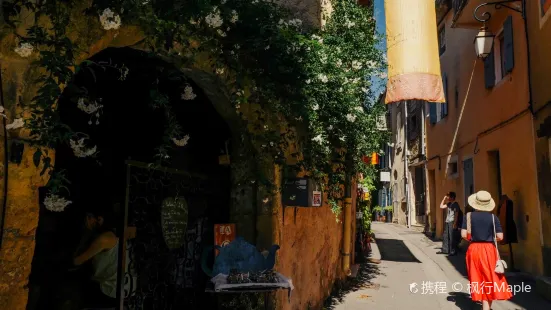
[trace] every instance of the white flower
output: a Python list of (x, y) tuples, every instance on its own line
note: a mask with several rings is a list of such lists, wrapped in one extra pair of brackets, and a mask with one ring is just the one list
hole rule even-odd
[(377, 63), (375, 61), (369, 60), (371, 61), (367, 61), (366, 64), (369, 69), (373, 69), (377, 67)]
[(267, 197), (262, 200), (264, 202), (262, 203), (266, 203), (265, 204), (269, 202), (269, 198)]
[(192, 100), (196, 98), (197, 97), (195, 93), (194, 95), (193, 88), (189, 85), (184, 88), (184, 92), (181, 96), (182, 99), (185, 100)]
[(224, 70), (225, 72), (224, 68), (217, 68), (216, 70), (216, 74), (220, 75), (224, 74)]
[(92, 114), (96, 112), (104, 106), (102, 105), (101, 105), (94, 101), (94, 103), (86, 104), (84, 102), (84, 98), (79, 98), (77, 105), (78, 108), (88, 114)]
[(301, 27), (303, 22), (301, 21), (303, 20), (301, 20), (297, 18), (298, 19), (293, 19), (288, 22), (288, 25), (296, 27)]
[(348, 114), (347, 113), (346, 118), (348, 121), (353, 123), (354, 121), (355, 123), (356, 117), (356, 116), (352, 114)]
[(359, 106), (355, 108), (355, 110), (361, 113), (363, 113), (364, 109), (363, 111), (363, 107)]
[(312, 138), (312, 141), (316, 142), (320, 144), (324, 143), (323, 142), (323, 139), (321, 135), (322, 134), (315, 136), (317, 137)]
[(337, 67), (341, 67), (342, 65), (342, 61), (339, 59), (338, 59), (335, 64), (336, 64)]
[(214, 7), (212, 12), (205, 17), (205, 22), (212, 28), (218, 28), (222, 26), (223, 22), (223, 20), (220, 14), (220, 12), (218, 8), (216, 7)]
[(55, 212), (62, 212), (68, 205), (72, 203), (72, 201), (69, 201), (64, 198), (57, 195), (48, 195), (44, 200), (44, 206), (49, 210)]
[(267, 45), (265, 48), (265, 50), (269, 50), (270, 49), (270, 45)]
[(190, 17), (189, 23), (193, 25), (196, 25), (197, 23), (197, 21), (195, 19), (191, 18)]
[(313, 39), (311, 40), (315, 40), (317, 41), (321, 44), (323, 44), (323, 38), (322, 38), (319, 36), (314, 34), (311, 38)]
[(311, 82), (311, 81), (309, 78), (307, 81), (306, 79), (306, 84), (310, 84)]
[(10, 124), (6, 125), (6, 129), (11, 130), (17, 129), (22, 127), (24, 126), (24, 122), (22, 118), (17, 118)]
[(315, 111), (317, 111), (319, 109), (319, 105), (317, 104), (316, 104), (311, 108)]
[(321, 82), (326, 83), (328, 82), (328, 78), (327, 76), (323, 74), (320, 74), (319, 73), (318, 78)]
[(352, 64), (352, 68), (356, 70), (358, 70), (362, 68), (362, 66), (361, 62), (357, 61), (353, 61)]
[(173, 143), (176, 145), (180, 147), (187, 145), (190, 138), (190, 136), (188, 135), (186, 135), (181, 139), (172, 138)]
[(328, 131), (332, 131), (333, 129), (333, 125), (331, 125), (328, 127)]
[(218, 28), (217, 33), (222, 37), (226, 37), (226, 34), (223, 30), (219, 29)]
[(386, 79), (387, 77), (387, 73), (383, 71), (383, 72), (380, 73), (379, 76), (381, 79)]
[(14, 49), (14, 50), (18, 55), (24, 58), (29, 57), (32, 53), (34, 49), (34, 47), (29, 43), (23, 43)]
[(355, 26), (355, 23), (349, 20), (347, 20), (344, 25), (348, 28), (351, 28)]
[(119, 15), (110, 10), (112, 9), (106, 8), (100, 16), (99, 15), (100, 22), (102, 26), (105, 30), (111, 30), (111, 29), (115, 30), (120, 28), (121, 24), (121, 19)]
[(327, 56), (326, 54), (322, 52), (320, 55), (320, 61), (324, 64), (328, 63), (327, 62)]
[(232, 15), (230, 20), (232, 23), (236, 23), (237, 22), (239, 17), (237, 12), (234, 10), (231, 11)]
[(95, 146), (89, 149), (86, 149), (86, 147), (84, 143), (85, 138), (81, 138), (81, 139), (77, 141), (73, 140), (70, 140), (70, 145), (76, 157), (82, 158), (92, 156), (97, 153), (97, 146)]

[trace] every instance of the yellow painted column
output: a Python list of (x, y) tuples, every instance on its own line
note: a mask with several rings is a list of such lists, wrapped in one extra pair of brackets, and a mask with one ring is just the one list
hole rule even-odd
[(351, 272), (350, 270), (351, 244), (351, 212), (352, 198), (348, 197), (349, 198), (345, 198), (344, 209), (343, 207), (344, 227), (343, 254), (343, 271), (349, 276)]

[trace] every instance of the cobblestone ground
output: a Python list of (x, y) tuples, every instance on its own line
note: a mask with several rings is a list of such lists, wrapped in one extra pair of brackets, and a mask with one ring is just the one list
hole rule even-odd
[[(441, 242), (433, 242), (423, 234), (395, 224), (373, 223), (373, 228), (377, 242), (377, 246), (373, 247), (372, 259), (381, 259), (380, 264), (368, 263), (362, 265), (356, 279), (352, 280), (347, 286), (335, 292), (333, 296), (327, 301), (324, 309), (341, 310), (389, 309), (406, 310), (459, 309), (464, 310), (481, 309), (481, 305), (471, 301), (468, 294), (464, 252), (452, 257), (436, 253), (440, 250)], [(530, 279), (519, 274), (508, 274), (507, 278), (510, 285), (523, 285), (532, 287), (531, 292), (519, 292), (510, 301), (495, 301), (492, 310), (514, 310), (518, 309), (537, 310), (551, 309), (551, 304), (539, 296), (535, 291), (535, 283)]]

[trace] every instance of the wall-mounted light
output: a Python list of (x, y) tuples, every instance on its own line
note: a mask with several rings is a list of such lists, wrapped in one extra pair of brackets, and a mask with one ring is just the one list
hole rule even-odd
[(486, 26), (483, 26), (480, 30), (476, 36), (474, 41), (476, 54), (478, 58), (484, 59), (492, 52), (495, 36), (494, 34), (490, 32)]
[[(491, 13), (487, 11), (480, 14), (478, 13), (479, 9), (486, 6), (493, 5), (497, 9), (506, 8), (517, 12), (522, 14), (523, 19), (526, 19), (525, 12), (525, 0), (508, 0), (504, 1), (499, 1), (483, 3), (476, 7), (473, 13), (474, 18), (478, 21), (484, 24), (484, 25), (476, 36), (474, 42), (475, 46), (475, 50), (478, 57), (483, 59), (487, 57), (492, 51), (495, 35), (486, 27), (486, 23), (491, 19)], [(509, 4), (521, 2), (515, 8)]]

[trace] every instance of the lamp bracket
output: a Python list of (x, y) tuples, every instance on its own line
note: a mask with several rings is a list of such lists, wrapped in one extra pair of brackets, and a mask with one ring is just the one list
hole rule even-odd
[[(491, 19), (491, 13), (487, 11), (480, 14), (477, 12), (483, 7), (493, 5), (495, 9), (506, 8), (512, 10), (521, 14), (524, 20), (525, 16), (525, 7), (526, 3), (525, 0), (504, 0), (502, 1), (488, 2), (478, 5), (475, 9), (473, 13), (474, 18), (478, 21), (482, 23), (486, 23), (487, 21)], [(521, 2), (521, 8), (511, 6), (511, 4), (517, 2)]]

